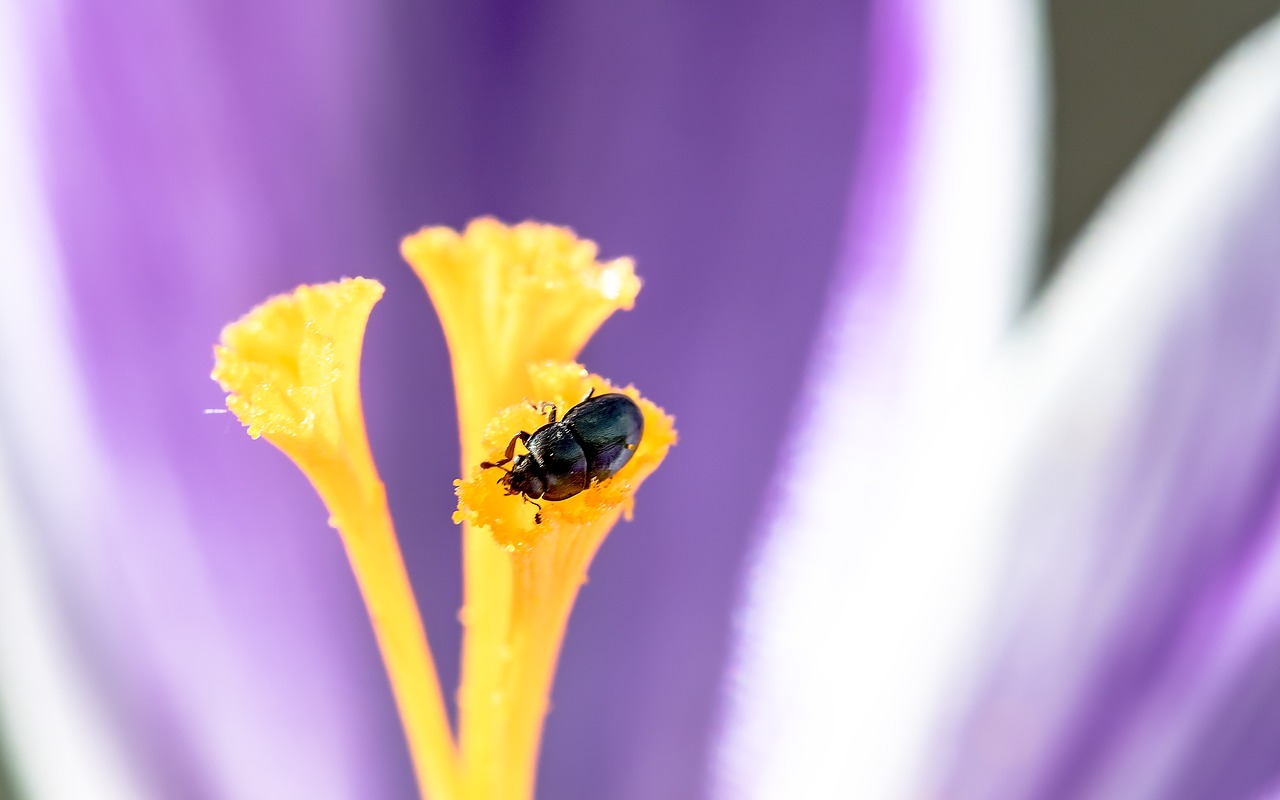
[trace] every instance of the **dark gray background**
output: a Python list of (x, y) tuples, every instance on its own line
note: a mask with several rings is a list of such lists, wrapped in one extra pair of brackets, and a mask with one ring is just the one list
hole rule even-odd
[(1107, 192), (1149, 140), (1195, 80), (1240, 37), (1280, 10), (1274, 0), (1059, 0), (1048, 4), (1048, 25), (1053, 47), (1052, 206), (1042, 278), (1052, 273), (1062, 253)]

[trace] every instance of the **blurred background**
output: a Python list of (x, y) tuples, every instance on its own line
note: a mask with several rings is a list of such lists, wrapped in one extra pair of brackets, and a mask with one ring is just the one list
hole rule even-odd
[[(38, 596), (42, 611), (6, 616), (0, 701), (0, 798), (43, 798), (26, 765), (79, 763), (74, 746), (43, 713), (54, 674), (23, 657), (32, 618), (56, 629), (59, 651), (123, 770), (148, 798), (413, 797), (412, 777), (375, 647), (341, 549), (307, 483), (275, 450), (249, 440), (232, 417), (204, 414), (223, 400), (207, 375), (218, 330), (272, 293), (353, 273), (378, 278), (389, 290), (371, 318), (363, 368), (367, 424), (445, 687), (456, 685), (461, 570), (451, 482), (458, 473), (453, 394), (444, 342), (424, 292), (396, 254), (399, 238), (425, 224), (460, 226), (477, 215), (564, 223), (599, 243), (603, 257), (633, 255), (645, 284), (635, 310), (610, 320), (582, 355), (591, 370), (636, 387), (676, 416), (682, 442), (640, 494), (635, 521), (616, 529), (598, 557), (570, 624), (544, 738), (538, 796), (549, 798), (704, 798), (745, 562), (765, 508), (842, 250), (854, 166), (870, 111), (872, 2), (685, 4), (350, 2), (3, 2), (8, 78), (8, 192), (0, 234), (34, 242), (3, 251), (15, 280), (9, 303), (0, 435), (13, 541), (9, 564), (39, 585), (21, 596), (10, 573), (10, 610)], [(1235, 42), (1278, 10), (1265, 0), (1099, 0), (1043, 4), (1047, 128), (1046, 187), (1034, 293), (1049, 283), (1073, 239), (1194, 82)]]
[(1197, 78), (1237, 40), (1275, 13), (1276, 5), (1264, 0), (1237, 0), (1213, 4), (1196, 0), (1120, 0), (1116, 2), (1052, 2), (1044, 4), (1051, 52), (1052, 162), (1046, 256), (1042, 273), (1046, 281), (1069, 243), (1107, 192)]

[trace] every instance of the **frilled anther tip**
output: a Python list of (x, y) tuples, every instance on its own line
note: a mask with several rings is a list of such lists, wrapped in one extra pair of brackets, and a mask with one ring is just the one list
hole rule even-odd
[[(463, 479), (456, 482), (459, 503), (453, 519), (488, 529), (499, 544), (514, 553), (534, 548), (548, 535), (594, 530), (607, 532), (621, 512), (630, 518), (635, 494), (642, 482), (658, 467), (677, 438), (673, 419), (632, 387), (619, 388), (575, 363), (549, 362), (530, 367), (530, 377), (535, 396), (528, 401), (502, 409), (487, 427), (482, 440), (486, 461), (473, 465)], [(632, 399), (643, 417), (642, 433), (629, 460), (608, 478), (586, 482), (586, 487), (564, 499), (550, 500), (515, 491), (508, 471), (516, 462), (507, 459), (509, 445), (516, 440), (514, 454), (517, 458), (529, 452), (520, 441), (521, 432), (534, 434), (549, 423), (549, 405), (555, 405), (560, 421), (589, 394), (596, 399), (616, 392)]]
[(440, 316), (455, 361), (477, 368), (468, 380), (498, 380), (493, 371), (515, 370), (522, 379), (525, 366), (542, 360), (571, 360), (605, 319), (616, 310), (631, 308), (641, 287), (630, 258), (599, 261), (596, 243), (578, 237), (569, 228), (534, 222), (506, 225), (490, 217), (473, 220), (461, 233), (445, 227), (428, 227), (403, 239), (400, 251), (425, 285)]
[(359, 391), (359, 368), (364, 332), (370, 312), (385, 290), (376, 280), (353, 278), (330, 283), (300, 286), (291, 293), (273, 297), (222, 330), (221, 344), (215, 346), (215, 366), (211, 376), (228, 393), (227, 406), (255, 438), (263, 436), (298, 461), (343, 456), (350, 446), (366, 447)]

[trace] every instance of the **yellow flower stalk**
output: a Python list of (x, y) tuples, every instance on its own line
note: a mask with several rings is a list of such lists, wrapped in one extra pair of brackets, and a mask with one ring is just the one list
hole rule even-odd
[[(462, 475), (473, 476), (479, 464), (494, 455), (493, 439), (518, 432), (500, 420), (486, 441), (485, 428), (502, 409), (519, 404), (552, 400), (538, 395), (532, 364), (573, 361), (592, 334), (616, 309), (631, 309), (640, 287), (630, 258), (599, 263), (595, 243), (578, 239), (569, 229), (529, 223), (509, 227), (489, 218), (473, 221), (461, 234), (443, 227), (427, 228), (403, 240), (401, 252), (421, 279), (436, 308), (450, 351), (460, 422)], [(464, 533), (464, 630), (461, 685), (459, 691), (459, 740), (467, 797), (519, 800), (531, 796), (543, 714), (564, 625), (551, 610), (571, 606), (594, 546), (575, 575), (535, 573), (548, 550), (510, 551), (511, 536), (501, 545), (473, 513), (460, 504)], [(556, 542), (593, 537), (581, 524), (558, 533)], [(605, 533), (618, 515), (603, 513), (600, 522)], [(586, 390), (571, 399), (557, 398), (563, 410), (582, 398)], [(536, 605), (527, 603), (532, 594), (540, 595)], [(526, 670), (525, 658), (537, 662)]]
[(459, 797), (456, 753), (434, 663), (388, 511), (384, 486), (377, 473), (368, 444), (359, 389), (360, 358), (368, 315), (384, 292), (380, 283), (359, 278), (315, 286), (302, 286), (289, 295), (275, 296), (223, 330), (212, 376), (229, 393), (227, 404), (255, 439), (261, 435), (287, 455), (309, 479), (330, 513), (330, 524), (339, 531), (371, 619), (407, 737), (412, 762), (424, 795), (440, 799)]
[[(618, 389), (575, 363), (545, 362), (528, 368), (534, 396), (565, 411), (594, 389), (596, 396), (618, 391), (638, 402), (644, 417), (644, 435), (631, 460), (613, 477), (563, 501), (543, 503), (540, 511), (499, 487), (491, 471), (480, 469), (474, 460), (466, 478), (458, 483), (459, 508), (454, 517), (481, 538), (488, 559), (480, 564), (495, 569), (487, 585), (500, 585), (509, 601), (501, 606), (483, 605), (494, 617), (479, 621), (467, 612), (468, 641), (472, 628), (484, 624), (497, 630), (497, 650), (473, 655), (480, 674), (467, 674), (465, 660), (463, 682), (485, 680), (490, 682), (470, 689), (481, 698), (462, 718), (481, 724), (488, 738), (478, 742), (469, 773), (473, 797), (526, 798), (532, 795), (538, 747), (550, 686), (569, 614), (594, 553), (622, 513), (630, 515), (634, 494), (640, 483), (660, 464), (676, 437), (672, 419), (633, 388)], [(523, 401), (502, 410), (488, 426), (480, 442), (484, 461), (497, 461), (517, 431), (534, 431), (547, 421), (535, 407)]]
[[(317, 489), (343, 539), (372, 621), (392, 685), (423, 796), (438, 800), (525, 800), (533, 795), (538, 749), (552, 679), (568, 616), (594, 553), (621, 514), (630, 516), (635, 492), (676, 441), (672, 419), (630, 387), (619, 389), (573, 362), (586, 341), (614, 310), (631, 308), (640, 286), (629, 259), (599, 263), (595, 246), (563, 228), (530, 223), (512, 226), (481, 218), (461, 232), (431, 227), (404, 239), (401, 252), (422, 280), (438, 312), (451, 355), (458, 406), (462, 463), (455, 520), (464, 526), (463, 646), (457, 741), (450, 732), (436, 672), (386, 506), (385, 492), (369, 451), (359, 393), (359, 362), (365, 325), (383, 287), (364, 278), (302, 288), (269, 301), (224, 330), (213, 375), (229, 393), (228, 406), (256, 437), (263, 436), (293, 460)], [(624, 393), (637, 403), (644, 418), (644, 434), (630, 461), (614, 475), (565, 500), (542, 503), (540, 516), (519, 496), (511, 496), (480, 463), (497, 460), (518, 431), (533, 431), (547, 422), (538, 406), (552, 402), (564, 413), (591, 391)]]

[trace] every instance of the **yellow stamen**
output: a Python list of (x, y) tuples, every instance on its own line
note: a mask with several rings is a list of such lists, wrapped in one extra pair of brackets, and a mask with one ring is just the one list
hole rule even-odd
[(384, 292), (378, 282), (357, 278), (315, 286), (302, 286), (289, 295), (274, 297), (224, 329), (212, 376), (229, 393), (227, 404), (254, 437), (263, 436), (293, 460), (317, 490), (342, 538), (371, 619), (404, 726), (420, 789), (434, 800), (458, 798), (457, 759), (434, 664), (388, 512), (384, 487), (377, 473), (367, 441), (359, 387), (359, 368), (364, 332), (371, 309)]
[[(644, 434), (632, 458), (615, 476), (565, 500), (542, 503), (536, 522), (534, 508), (519, 497), (511, 496), (494, 480), (493, 471), (472, 464), (466, 478), (458, 482), (459, 507), (454, 519), (487, 529), (509, 555), (512, 589), (498, 684), (492, 690), (496, 697), (511, 698), (504, 706), (493, 710), (505, 761), (493, 797), (531, 798), (540, 736), (554, 670), (569, 614), (593, 556), (621, 513), (630, 516), (636, 489), (659, 466), (676, 437), (672, 418), (629, 386), (621, 390), (576, 364), (546, 362), (529, 368), (533, 394), (540, 402), (552, 402), (564, 413), (593, 389), (597, 395), (620, 391), (636, 401), (644, 415)], [(497, 461), (517, 431), (534, 431), (547, 421), (530, 403), (522, 402), (501, 411), (487, 428), (482, 442), (487, 460)]]
[[(510, 227), (486, 218), (473, 223), (461, 234), (442, 228), (429, 228), (403, 240), (403, 253), (423, 281), (439, 313), (451, 354), (459, 409), (462, 468), (455, 519), (464, 525), (464, 630), (457, 747), (451, 735), (435, 669), (387, 509), (385, 492), (369, 451), (359, 392), (359, 362), (368, 315), (384, 290), (374, 281), (355, 279), (309, 287), (270, 300), (224, 330), (213, 375), (229, 393), (228, 406), (254, 435), (267, 438), (299, 466), (318, 491), (343, 539), (372, 620), (404, 724), (420, 788), (432, 800), (525, 800), (532, 796), (539, 742), (554, 670), (569, 613), (593, 555), (620, 515), (630, 516), (634, 493), (676, 440), (671, 418), (631, 388), (617, 389), (571, 362), (598, 326), (615, 310), (630, 308), (640, 287), (629, 259), (598, 263), (595, 245), (562, 228), (529, 223)], [(543, 504), (541, 523), (519, 497), (508, 496), (479, 464), (497, 458), (518, 429), (534, 430), (546, 422), (529, 403), (548, 400), (567, 412), (593, 387), (597, 394), (620, 391), (635, 399), (645, 418), (645, 432), (631, 460), (618, 473), (567, 500)]]
[[(462, 234), (443, 228), (427, 228), (403, 241), (402, 253), (421, 278), (438, 312), (450, 351), (460, 419), (462, 474), (471, 477), (480, 462), (493, 455), (492, 441), (485, 443), (485, 426), (504, 408), (524, 401), (557, 399), (567, 408), (582, 397), (540, 394), (528, 367), (547, 361), (571, 362), (595, 330), (614, 310), (631, 308), (640, 287), (629, 258), (599, 263), (594, 243), (578, 239), (567, 229), (531, 223), (509, 227), (485, 218), (471, 223)], [(475, 800), (522, 800), (532, 794), (537, 749), (550, 679), (567, 614), (594, 550), (617, 517), (621, 504), (570, 525), (558, 523), (540, 546), (508, 551), (481, 522), (488, 506), (481, 502), (471, 510), (460, 509), (464, 526), (464, 628), (462, 678), (459, 694), (459, 740), (466, 796)], [(495, 430), (508, 430), (507, 421), (498, 420)]]

